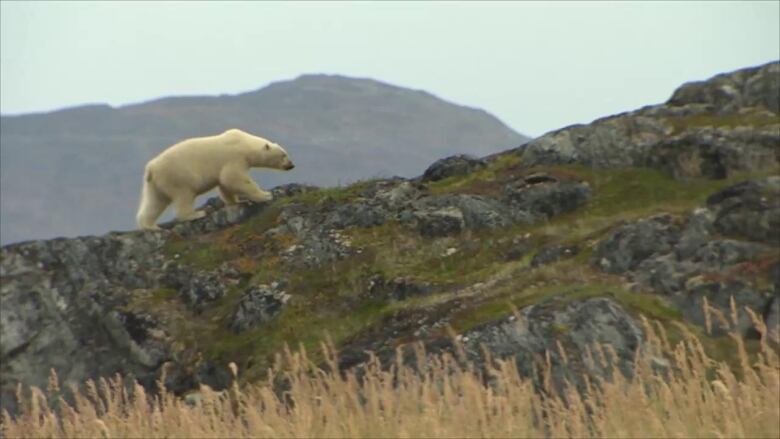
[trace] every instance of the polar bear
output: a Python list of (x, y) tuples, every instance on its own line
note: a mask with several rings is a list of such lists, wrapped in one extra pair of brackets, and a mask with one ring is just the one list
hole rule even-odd
[(285, 150), (277, 144), (237, 129), (230, 129), (221, 134), (213, 136), (187, 139), (170, 147), (151, 160), (146, 165), (139, 209), (136, 218), (138, 226), (144, 229), (160, 230), (155, 221), (172, 202), (175, 208), (177, 220), (184, 221), (203, 217), (206, 212), (194, 210), (193, 203), (197, 196), (217, 187), (221, 199), (228, 205), (237, 204), (240, 196), (255, 202), (266, 202), (273, 198), (271, 193), (258, 187), (248, 174), (249, 168), (260, 167), (290, 171), (294, 166)]

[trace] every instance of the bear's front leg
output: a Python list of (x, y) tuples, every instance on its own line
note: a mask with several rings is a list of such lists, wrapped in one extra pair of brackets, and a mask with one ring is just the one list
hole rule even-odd
[(257, 203), (268, 202), (272, 200), (273, 196), (270, 192), (263, 190), (247, 175), (242, 173), (229, 173), (225, 172), (221, 177), (220, 186), (224, 186), (230, 193), (247, 198), (252, 201)]
[(220, 199), (224, 202), (226, 206), (238, 204), (240, 200), (239, 200), (237, 196), (231, 192), (221, 185), (218, 186), (218, 191)]

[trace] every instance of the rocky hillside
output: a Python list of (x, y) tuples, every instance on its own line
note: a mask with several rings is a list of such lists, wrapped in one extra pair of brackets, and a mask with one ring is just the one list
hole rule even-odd
[(266, 137), (284, 145), (297, 163), (296, 171), (289, 173), (256, 172), (255, 178), (267, 188), (295, 181), (331, 187), (366, 178), (419, 175), (427, 164), (445, 155), (467, 153), (479, 156), (518, 146), (528, 140), (485, 111), (451, 104), (424, 92), (397, 87), (371, 80), (321, 75), (305, 75), (294, 80), (275, 83), (256, 91), (232, 96), (167, 98), (151, 102), (114, 108), (96, 105), (47, 113), (0, 118), (0, 216), (0, 239), (3, 244), (23, 240), (102, 233), (112, 230), (133, 230), (143, 168), (146, 162), (165, 148), (185, 138), (216, 134), (236, 127)]
[[(780, 124), (778, 113), (780, 64), (773, 63), (682, 86), (667, 103), (552, 132), (528, 145), (483, 159), (456, 155), (431, 164), (421, 177), (365, 180), (344, 188), (326, 189), (294, 184), (277, 188), (271, 204), (225, 207), (211, 199), (205, 218), (156, 232), (112, 233), (104, 236), (29, 242), (1, 248), (2, 304), (2, 405), (10, 408), (16, 381), (45, 387), (50, 368), (56, 368), (62, 381), (74, 382), (119, 372), (131, 374), (150, 387), (167, 363), (166, 385), (183, 394), (203, 383), (219, 388), (229, 384), (228, 362), (237, 362), (243, 381), (259, 380), (283, 346), (305, 346), (313, 356), (326, 334), (339, 349), (342, 368), (360, 367), (371, 350), (388, 362), (399, 352), (411, 361), (417, 340), (430, 352), (456, 351), (479, 364), (491, 357), (514, 357), (521, 372), (535, 378), (541, 362), (550, 361), (554, 383), (579, 382), (584, 374), (600, 375), (608, 364), (627, 366), (645, 341), (641, 315), (658, 321), (672, 343), (688, 331), (699, 335), (712, 358), (734, 362), (732, 329), (745, 337), (748, 351), (756, 352), (759, 337), (744, 306), (766, 321), (770, 343), (777, 348), (780, 307)], [(669, 363), (659, 355), (655, 365), (663, 369)]]

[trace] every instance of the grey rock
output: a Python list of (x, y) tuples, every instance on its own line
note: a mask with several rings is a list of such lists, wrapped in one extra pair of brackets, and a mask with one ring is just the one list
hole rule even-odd
[(88, 378), (112, 375), (119, 372), (134, 374), (139, 380), (152, 382), (162, 362), (170, 358), (171, 353), (166, 343), (158, 337), (151, 335), (159, 324), (148, 315), (119, 310), (131, 301), (134, 291), (154, 282), (156, 266), (161, 265), (159, 251), (164, 241), (164, 232), (110, 234), (102, 238), (92, 237), (27, 242), (0, 248), (0, 298), (4, 307), (0, 317), (0, 378), (0, 399), (3, 407), (15, 408), (14, 390), (17, 382), (45, 388), (51, 367), (55, 368), (63, 384), (80, 384)]
[(506, 185), (503, 191), (506, 202), (511, 208), (515, 220), (519, 222), (535, 222), (541, 220), (546, 220), (558, 215), (575, 210), (585, 204), (591, 196), (591, 189), (587, 183), (572, 182), (529, 184), (523, 179)]
[(236, 333), (241, 333), (269, 321), (279, 314), (284, 306), (289, 300), (291, 296), (283, 291), (280, 284), (276, 283), (269, 285), (259, 285), (248, 288), (243, 294), (230, 319), (229, 328)]
[[(775, 123), (765, 123), (777, 118), (777, 84), (780, 80), (780, 64), (775, 62), (759, 68), (746, 69), (719, 76), (703, 83), (681, 87), (667, 104), (646, 107), (635, 111), (599, 119), (587, 125), (575, 125), (548, 133), (527, 143), (523, 153), (523, 163), (529, 165), (545, 165), (577, 163), (595, 168), (619, 168), (633, 166), (647, 166), (663, 170), (676, 178), (702, 177), (723, 178), (739, 171), (771, 169), (777, 166), (780, 154), (776, 147), (780, 139), (780, 120)], [(706, 120), (722, 120), (715, 126), (707, 126)], [(763, 119), (761, 123), (754, 123), (755, 118)]]
[(541, 248), (531, 260), (531, 266), (536, 267), (558, 261), (559, 260), (577, 255), (581, 249), (576, 245), (554, 245)]
[(389, 280), (380, 275), (372, 277), (369, 281), (368, 288), (368, 293), (373, 297), (385, 298), (395, 301), (401, 301), (409, 298), (422, 296), (430, 294), (433, 290), (432, 286), (426, 282), (416, 282), (411, 279), (403, 277), (394, 278)]
[(221, 200), (217, 198), (210, 198), (204, 205), (202, 209), (207, 213), (205, 217), (198, 219), (184, 222), (176, 221), (160, 224), (161, 228), (166, 229), (182, 237), (189, 237), (213, 232), (224, 229), (230, 226), (241, 223), (263, 212), (271, 203), (262, 203), (244, 202), (234, 205), (228, 206), (224, 206)]
[(687, 130), (679, 135), (660, 140), (653, 145), (648, 154), (636, 160), (634, 165), (659, 169), (679, 180), (702, 177), (713, 179), (724, 179), (735, 173), (766, 168), (779, 158), (775, 147), (780, 139), (778, 129), (757, 129), (751, 126), (744, 127), (722, 128), (705, 127)]
[(327, 215), (323, 222), (325, 229), (344, 229), (350, 227), (371, 227), (383, 224), (392, 218), (389, 212), (380, 206), (369, 203), (365, 201), (359, 201), (336, 206)]
[(673, 224), (670, 216), (660, 216), (621, 226), (596, 245), (593, 252), (592, 263), (604, 271), (612, 273), (622, 273), (637, 268), (641, 262), (655, 254), (669, 253), (680, 238), (680, 229)]
[(776, 113), (780, 113), (780, 63), (774, 62), (762, 66), (740, 70), (736, 72), (718, 75), (708, 80), (688, 83), (683, 85), (676, 90), (668, 101), (669, 105), (678, 106), (693, 104), (709, 104), (724, 111), (734, 111), (740, 108), (762, 106)]
[(722, 234), (734, 235), (780, 247), (780, 176), (772, 176), (759, 180), (745, 181), (729, 187), (710, 196), (707, 200), (708, 207), (715, 212), (714, 229)]
[[(739, 317), (735, 329), (744, 336), (755, 336), (753, 324), (743, 309), (747, 306), (766, 317), (771, 314), (771, 296), (780, 293), (780, 263), (773, 292), (761, 290), (743, 281), (738, 274), (744, 271), (744, 265), (778, 253), (778, 242), (767, 239), (756, 242), (722, 238), (726, 231), (731, 236), (753, 239), (777, 235), (780, 223), (774, 220), (761, 220), (775, 194), (775, 185), (780, 182), (778, 176), (735, 184), (708, 197), (707, 207), (695, 210), (687, 219), (687, 223), (681, 227), (674, 224), (670, 217), (659, 217), (642, 220), (620, 227), (595, 246), (592, 263), (606, 272), (623, 273), (641, 288), (664, 296), (680, 311), (685, 319), (704, 326), (705, 320), (702, 306), (706, 298), (711, 307), (731, 316), (730, 301), (732, 297), (739, 311)], [(729, 328), (718, 326), (714, 328), (716, 335), (724, 334)], [(773, 276), (771, 267), (768, 275), (771, 281)]]
[(519, 260), (532, 251), (534, 247), (530, 240), (525, 237), (517, 237), (512, 239), (511, 246), (507, 251), (505, 255), (505, 260)]
[(423, 214), (431, 211), (450, 208), (456, 208), (461, 212), (465, 227), (473, 230), (492, 229), (509, 226), (513, 223), (511, 213), (508, 208), (497, 200), (482, 196), (466, 194), (450, 194), (452, 195), (432, 196), (424, 198), (413, 204), (413, 208)]
[(225, 287), (220, 281), (217, 275), (212, 273), (208, 273), (204, 274), (196, 273), (190, 279), (185, 288), (181, 289), (180, 291), (187, 303), (197, 310), (202, 310), (206, 305), (219, 299), (225, 295)]
[(765, 245), (749, 242), (726, 239), (720, 240), (711, 240), (697, 250), (690, 260), (700, 265), (703, 271), (716, 273), (724, 271), (727, 268), (739, 263), (751, 260), (760, 255), (772, 251), (771, 247)]
[[(713, 336), (722, 336), (734, 330), (743, 335), (754, 333), (754, 324), (744, 308), (748, 307), (760, 316), (771, 302), (771, 297), (741, 282), (735, 281), (728, 282), (707, 282), (696, 286), (680, 294), (673, 295), (670, 299), (682, 313), (686, 320), (705, 327), (705, 318), (703, 305), (705, 297), (709, 306), (718, 310), (727, 318), (728, 324), (724, 326), (719, 319), (711, 316), (711, 328)], [(732, 297), (737, 308), (737, 321), (735, 326), (731, 319), (731, 303)]]
[(347, 239), (340, 233), (336, 230), (324, 230), (320, 228), (311, 230), (305, 231), (303, 236), (299, 244), (295, 244), (282, 252), (281, 257), (285, 262), (293, 267), (300, 268), (312, 268), (343, 259), (349, 256), (353, 253), (353, 249)]
[[(478, 327), (464, 334), (461, 338), (465, 352), (475, 362), (484, 364), (483, 347), (495, 358), (514, 358), (521, 373), (537, 380), (541, 379), (539, 372), (544, 368), (542, 360), (546, 352), (550, 352), (554, 383), (560, 388), (565, 381), (582, 385), (583, 374), (607, 378), (613, 363), (628, 377), (631, 373), (631, 365), (635, 351), (642, 346), (644, 335), (636, 321), (624, 311), (620, 305), (608, 298), (592, 298), (574, 301), (561, 305), (553, 301), (530, 306), (521, 311), (519, 321), (505, 319)], [(615, 351), (616, 357), (607, 356), (607, 364), (595, 360), (598, 356), (593, 349), (597, 346), (608, 346)], [(566, 359), (562, 358), (558, 348), (557, 341), (565, 348)]]
[(464, 175), (485, 167), (487, 163), (483, 160), (467, 155), (457, 155), (438, 160), (428, 167), (425, 171), (422, 177), (422, 181), (435, 181), (454, 176)]
[(415, 212), (415, 217), (417, 221), (419, 233), (423, 236), (428, 237), (441, 237), (459, 234), (466, 228), (463, 214), (460, 209), (453, 207), (446, 207), (436, 210), (419, 212)]
[(683, 230), (680, 239), (675, 248), (675, 254), (678, 259), (687, 259), (692, 257), (695, 252), (709, 240), (713, 232), (715, 216), (713, 212), (709, 209), (703, 208), (698, 208), (691, 213)]
[(293, 183), (277, 186), (271, 189), (274, 199), (289, 197), (319, 190), (320, 188), (312, 185)]
[(409, 203), (416, 199), (420, 194), (420, 190), (411, 183), (405, 181), (388, 189), (380, 190), (375, 194), (374, 199), (389, 210), (398, 210), (404, 207)]
[(631, 277), (638, 284), (658, 294), (665, 295), (671, 295), (685, 290), (686, 281), (702, 268), (690, 261), (679, 261), (672, 252), (661, 255), (655, 255), (642, 261), (635, 267)]

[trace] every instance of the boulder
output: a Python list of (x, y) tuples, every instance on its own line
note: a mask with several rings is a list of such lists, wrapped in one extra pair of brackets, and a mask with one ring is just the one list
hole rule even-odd
[(687, 83), (679, 87), (668, 101), (669, 106), (682, 106), (692, 104), (707, 104), (724, 111), (734, 111), (747, 107), (763, 107), (780, 114), (780, 63), (773, 62), (765, 65), (741, 70), (735, 72), (718, 75), (708, 80)]
[(707, 207), (715, 212), (714, 229), (722, 234), (738, 236), (776, 246), (780, 246), (780, 176), (771, 176), (764, 179), (745, 181), (726, 188), (710, 196), (707, 200)]
[(551, 246), (547, 246), (540, 249), (534, 256), (531, 261), (531, 266), (536, 267), (558, 261), (559, 260), (577, 255), (581, 249), (576, 245), (555, 245)]
[(240, 333), (258, 326), (269, 321), (279, 314), (284, 306), (289, 300), (291, 296), (283, 291), (279, 283), (275, 282), (268, 285), (259, 285), (253, 286), (245, 290), (230, 319), (228, 325), (229, 329), (236, 333)]
[(453, 207), (445, 207), (440, 209), (427, 211), (421, 211), (415, 212), (415, 218), (417, 221), (419, 233), (425, 237), (440, 237), (456, 235), (462, 232), (465, 228), (465, 222), (463, 214), (460, 209)]
[(539, 184), (528, 184), (524, 179), (507, 184), (503, 190), (503, 196), (506, 203), (511, 209), (515, 220), (519, 222), (536, 222), (550, 219), (555, 216), (575, 210), (587, 203), (591, 195), (590, 186), (584, 182), (546, 182)]
[(592, 263), (604, 271), (611, 273), (622, 273), (637, 268), (641, 262), (655, 254), (669, 253), (680, 238), (680, 228), (673, 223), (671, 216), (659, 216), (622, 226), (611, 233), (594, 248), (592, 259)]
[(435, 162), (426, 169), (421, 180), (428, 182), (441, 180), (450, 177), (464, 175), (485, 167), (488, 164), (483, 160), (467, 155), (457, 155), (441, 159)]

